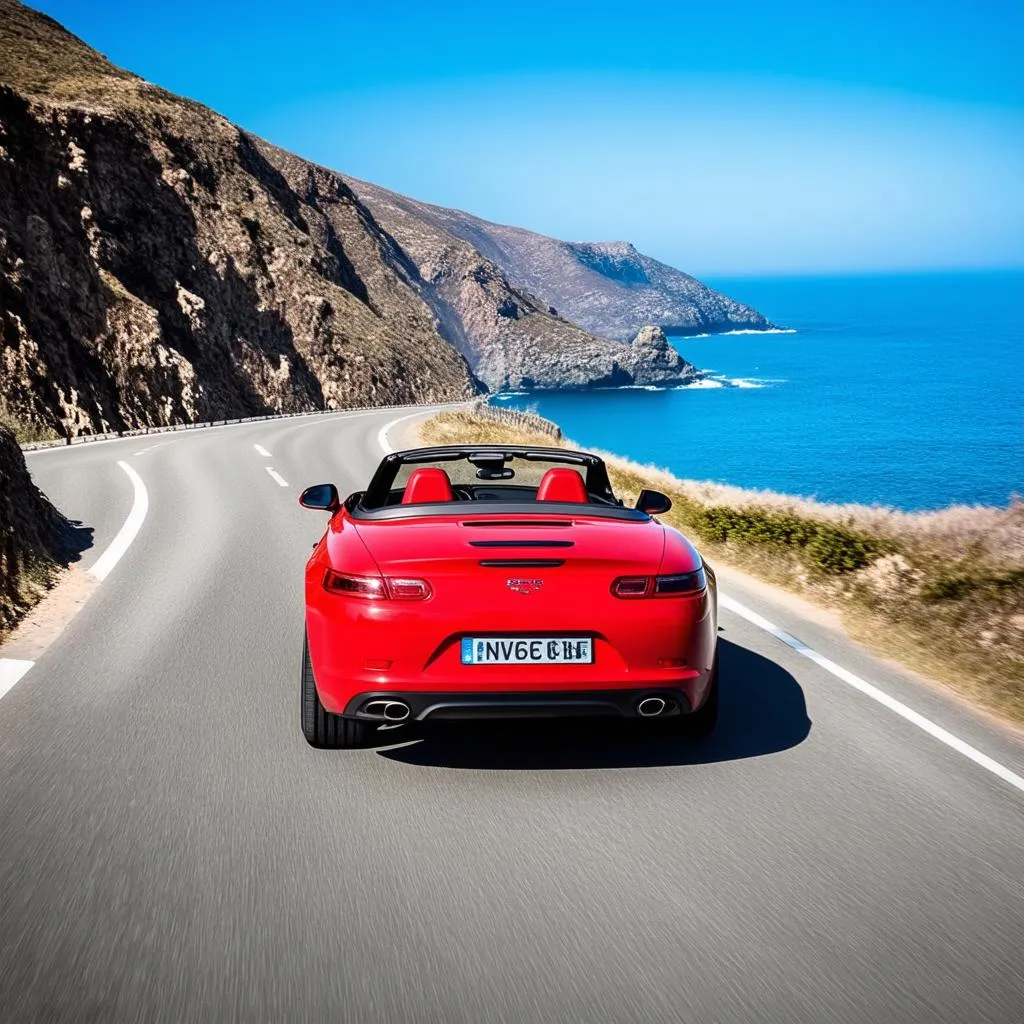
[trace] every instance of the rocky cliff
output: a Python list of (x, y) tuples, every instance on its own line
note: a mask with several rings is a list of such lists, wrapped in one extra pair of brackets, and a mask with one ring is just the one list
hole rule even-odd
[(642, 254), (627, 242), (583, 243), (566, 242), (519, 228), (497, 225), (465, 213), (412, 200), (367, 183), (353, 180), (349, 183), (388, 229), (402, 232), (404, 224), (415, 223), (420, 233), (436, 232), (464, 242), (499, 269), (512, 287), (537, 297), (584, 330), (608, 339), (629, 340), (645, 325), (659, 325), (671, 334), (690, 334), (738, 329), (764, 329), (773, 326), (762, 314), (711, 289), (694, 278)]
[(425, 212), (434, 209), (364, 182), (348, 179), (352, 187), (415, 265), (425, 297), (435, 311), (441, 329), (467, 359), (475, 374), (492, 390), (560, 389), (621, 386), (652, 383), (670, 386), (693, 380), (697, 371), (666, 343), (654, 349), (646, 341), (630, 346), (595, 336), (555, 312), (547, 303), (512, 285), (501, 266)]
[(458, 399), (487, 388), (553, 388), (687, 380), (693, 369), (670, 349), (653, 353), (596, 338), (512, 284), (501, 268), (456, 235), (389, 212), (384, 224), (339, 175), (270, 146), (196, 103), (172, 95), (114, 66), (52, 20), (12, 0), (0, 0), (0, 388), (9, 412), (27, 425), (64, 434), (262, 413), (374, 404)]
[(11, 413), (24, 421), (71, 434), (118, 427), (361, 404), (458, 399), (479, 390), (464, 360), (440, 335), (409, 262), (339, 177), (265, 145), (207, 109), (166, 93), (114, 67), (54, 22), (11, 0), (0, 0), (0, 329), (3, 335), (0, 387)]
[(12, 626), (48, 584), (56, 567), (68, 552), (68, 525), (32, 483), (23, 455), (13, 433), (7, 426), (0, 424), (0, 638)]

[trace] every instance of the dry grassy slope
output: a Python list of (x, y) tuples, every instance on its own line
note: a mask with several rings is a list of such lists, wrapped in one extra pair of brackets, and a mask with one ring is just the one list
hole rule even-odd
[[(434, 208), (353, 178), (349, 183), (381, 223), (413, 260), (444, 332), (466, 357), (477, 376), (492, 390), (593, 387), (644, 384), (678, 385), (694, 379), (695, 369), (671, 348), (660, 333), (654, 347), (647, 336), (631, 346), (597, 337), (553, 312), (547, 303), (511, 284), (503, 266), (486, 257), (442, 219), (429, 215)], [(632, 297), (624, 295), (619, 298), (628, 305)]]
[(476, 388), (466, 363), (438, 333), (432, 312), (420, 295), (415, 270), (340, 178), (256, 140), (206, 108), (174, 96), (114, 67), (50, 19), (11, 0), (0, 0), (0, 329), (3, 333), (0, 386), (10, 413), (27, 424), (74, 433), (124, 426), (379, 402), (430, 401), (463, 397)]
[[(836, 506), (777, 494), (678, 479), (663, 471), (609, 455), (606, 459), (615, 493), (630, 503), (645, 486), (669, 494), (674, 506), (664, 519), (695, 539), (708, 562), (740, 568), (839, 612), (849, 632), (868, 646), (938, 680), (990, 710), (1024, 725), (1024, 503), (1002, 509), (955, 507), (934, 512), (910, 513), (853, 505)], [(527, 441), (535, 444), (574, 444), (551, 437), (549, 421), (530, 422), (530, 416), (485, 406), (474, 411), (445, 412), (427, 421), (419, 432), (426, 443)]]
[(499, 268), (514, 289), (542, 297), (542, 304), (552, 303), (559, 313), (583, 329), (605, 338), (629, 341), (644, 325), (657, 325), (681, 334), (744, 328), (762, 329), (772, 326), (761, 313), (711, 289), (694, 278), (642, 254), (627, 242), (570, 243), (519, 228), (492, 223), (463, 212), (416, 201), (353, 179), (352, 186), (389, 228), (395, 212), (419, 224), (421, 230), (430, 230), (466, 244)]

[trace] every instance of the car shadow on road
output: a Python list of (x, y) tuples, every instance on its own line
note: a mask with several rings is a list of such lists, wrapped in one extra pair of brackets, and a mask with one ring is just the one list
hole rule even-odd
[(380, 756), (412, 765), (467, 769), (530, 770), (651, 767), (702, 764), (755, 757), (791, 748), (806, 739), (811, 727), (801, 687), (790, 673), (768, 658), (724, 639), (719, 640), (721, 701), (718, 725), (712, 737), (702, 741), (671, 740), (644, 734), (641, 726), (605, 720), (558, 722), (549, 721), (494, 723), (463, 723), (425, 729), (416, 741), (378, 751)]

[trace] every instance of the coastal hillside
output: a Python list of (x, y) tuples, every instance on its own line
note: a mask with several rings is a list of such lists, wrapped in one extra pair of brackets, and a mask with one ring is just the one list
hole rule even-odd
[(645, 325), (658, 325), (671, 335), (746, 329), (766, 329), (773, 326), (761, 313), (711, 289), (693, 277), (642, 254), (628, 242), (566, 242), (523, 229), (495, 224), (459, 211), (412, 200), (371, 184), (351, 179), (349, 183), (389, 231), (408, 239), (411, 252), (423, 251), (428, 262), (437, 237), (462, 240), (501, 270), (513, 287), (536, 296), (583, 329), (601, 337), (623, 341), (631, 339)]
[[(440, 329), (466, 357), (475, 374), (491, 390), (572, 389), (654, 384), (673, 387), (696, 379), (696, 370), (668, 344), (663, 332), (641, 317), (629, 346), (591, 334), (532, 292), (516, 287), (502, 264), (449, 228), (444, 219), (432, 216), (434, 208), (353, 178), (346, 181), (415, 264), (426, 297), (438, 316)], [(453, 211), (440, 211), (455, 218), (476, 219)]]
[(457, 400), (487, 388), (548, 388), (686, 382), (695, 371), (650, 331), (629, 347), (593, 336), (513, 286), (498, 266), (454, 235), (410, 246), (379, 220), (340, 176), (269, 145), (197, 103), (173, 95), (115, 66), (51, 19), (13, 0), (0, 1), (0, 408), (31, 431), (64, 435), (234, 416), (393, 403)]
[(117, 68), (53, 21), (13, 0), (0, 0), (0, 327), (3, 333), (0, 391), (9, 414), (23, 423), (67, 434), (231, 416), (381, 403), (458, 399), (478, 389), (464, 360), (439, 334), (400, 251), (338, 177), (313, 165), (283, 166), (284, 156), (198, 104), (179, 98)]

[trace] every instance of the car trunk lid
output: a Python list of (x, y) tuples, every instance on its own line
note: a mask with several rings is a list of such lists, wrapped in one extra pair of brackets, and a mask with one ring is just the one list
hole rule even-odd
[(598, 517), (556, 517), (475, 515), (357, 523), (357, 530), (384, 576), (418, 576), (430, 579), (458, 576), (470, 581), (476, 577), (487, 577), (490, 571), (544, 570), (553, 573), (569, 569), (574, 575), (596, 573), (607, 576), (609, 583), (614, 576), (657, 572), (664, 548), (664, 531), (656, 521), (603, 520)]

